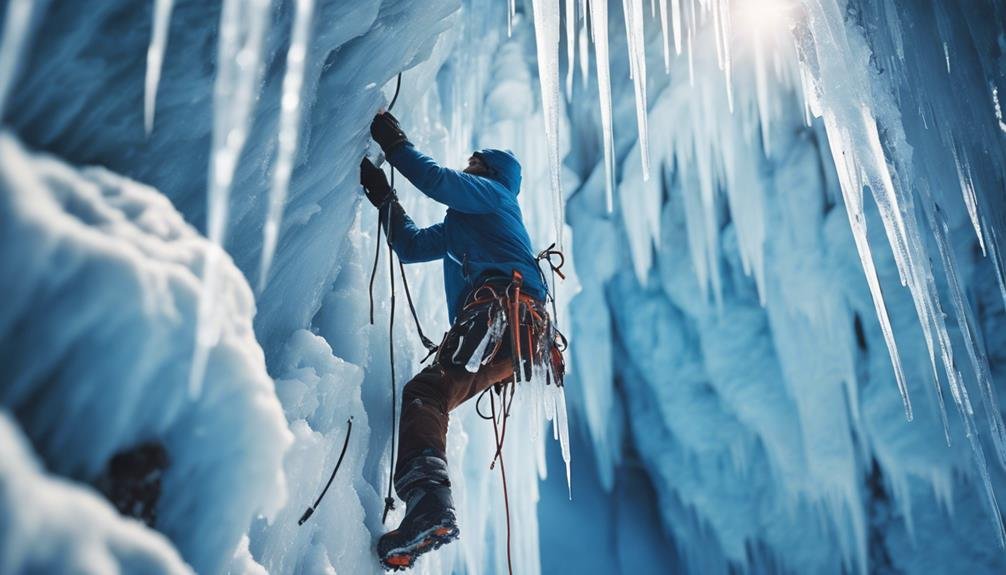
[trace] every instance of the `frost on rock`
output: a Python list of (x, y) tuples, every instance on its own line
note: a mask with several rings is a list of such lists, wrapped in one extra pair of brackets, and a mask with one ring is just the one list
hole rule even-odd
[(0, 294), (6, 304), (0, 318), (0, 361), (5, 365), (0, 381), (0, 403), (13, 414), (52, 473), (94, 481), (114, 454), (155, 438), (165, 446), (170, 463), (163, 477), (156, 528), (170, 538), (187, 562), (199, 572), (215, 573), (228, 558), (254, 515), (274, 515), (286, 497), (281, 462), (290, 439), (261, 351), (252, 331), (253, 299), (246, 281), (227, 259), (221, 259), (218, 306), (224, 311), (219, 343), (208, 357), (206, 390), (199, 403), (189, 400), (187, 385), (200, 285), (198, 271), (213, 246), (188, 226), (165, 198), (152, 189), (98, 167), (77, 170), (54, 158), (29, 153), (9, 133), (2, 133), (0, 145), (0, 274), (19, 281), (3, 282)]

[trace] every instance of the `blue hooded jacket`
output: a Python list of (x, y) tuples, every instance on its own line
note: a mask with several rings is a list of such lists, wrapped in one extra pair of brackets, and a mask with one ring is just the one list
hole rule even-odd
[(510, 277), (513, 270), (520, 271), (524, 280), (522, 290), (539, 300), (545, 300), (546, 291), (517, 200), (521, 181), (521, 167), (514, 155), (507, 151), (488, 149), (476, 153), (492, 172), (487, 178), (441, 167), (407, 142), (387, 154), (387, 160), (423, 193), (432, 199), (448, 206), (444, 222), (420, 230), (394, 201), (381, 210), (382, 222), (388, 222), (387, 210), (391, 210), (391, 242), (400, 259), (406, 263), (422, 262), (443, 259), (444, 281), (450, 321), (454, 322), (466, 296), (475, 287), (475, 282), (487, 273)]

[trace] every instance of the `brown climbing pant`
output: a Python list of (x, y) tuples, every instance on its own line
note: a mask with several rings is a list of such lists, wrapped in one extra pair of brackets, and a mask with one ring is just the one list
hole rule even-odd
[[(482, 366), (477, 373), (470, 373), (462, 366), (436, 361), (416, 375), (404, 388), (400, 421), (398, 464), (399, 470), (415, 456), (422, 453), (438, 456), (446, 461), (446, 439), (450, 411), (495, 384), (513, 378), (513, 364), (507, 349), (497, 354), (490, 364)], [(457, 338), (449, 334), (444, 343), (440, 356), (449, 358), (457, 346)]]

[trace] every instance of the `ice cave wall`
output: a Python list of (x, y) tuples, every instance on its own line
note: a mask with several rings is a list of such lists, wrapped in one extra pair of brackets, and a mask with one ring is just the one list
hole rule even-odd
[[(758, 51), (746, 43), (755, 31), (735, 12), (729, 37), (733, 59), (724, 67), (723, 1), (591, 3), (592, 14), (607, 5), (607, 33), (582, 19), (587, 4), (569, 2), (575, 22), (560, 19), (559, 2), (522, 3), (508, 39), (504, 2), (317, 2), (305, 65), (301, 131), (275, 259), (264, 290), (255, 295), (254, 343), (244, 333), (237, 370), (250, 369), (256, 382), (272, 378), (294, 440), (283, 463), (289, 497), (271, 521), (256, 519), (232, 566), (238, 572), (261, 565), (274, 572), (375, 571), (369, 548), (379, 525), (389, 441), (386, 345), (387, 303), (379, 298), (376, 329), (368, 326), (366, 291), (375, 223), (358, 206), (355, 166), (367, 147), (366, 121), (386, 100), (394, 74), (407, 70), (397, 113), (418, 145), (450, 163), (461, 163), (470, 146), (510, 144), (525, 160), (525, 207), (539, 247), (555, 239), (552, 187), (555, 156), (568, 202), (564, 240), (580, 278), (561, 286), (570, 305), (567, 327), (574, 335), (570, 400), (591, 446), (602, 486), (624, 495), (626, 458), (638, 456), (655, 490), (665, 530), (679, 549), (670, 568), (722, 573), (731, 569), (830, 572), (868, 570), (1001, 572), (1004, 561), (976, 460), (951, 406), (947, 448), (933, 378), (945, 378), (931, 361), (918, 316), (927, 278), (913, 275), (913, 295), (901, 286), (902, 265), (868, 193), (863, 220), (915, 414), (907, 424), (890, 353), (848, 219), (849, 174), (834, 166), (846, 153), (875, 174), (894, 173), (902, 195), (926, 188), (947, 224), (946, 247), (973, 313), (974, 339), (987, 353), (996, 390), (1002, 392), (1003, 318), (997, 233), (1002, 227), (1001, 7), (996, 1), (971, 9), (935, 2), (795, 2), (804, 55)], [(22, 142), (77, 166), (96, 165), (158, 189), (197, 229), (206, 230), (206, 185), (214, 127), (214, 76), (219, 65), (219, 3), (174, 2), (150, 135), (144, 132), (144, 83), (154, 3), (50, 1), (39, 14), (3, 119)], [(294, 2), (275, 2), (265, 37), (261, 91), (232, 185), (226, 242), (240, 326), (252, 321), (251, 290), (258, 278)], [(488, 471), (492, 431), (465, 412), (451, 424), (451, 459), (467, 538), (420, 565), (428, 571), (503, 569), (501, 517), (481, 503), (498, 494)], [(507, 454), (521, 472), (511, 491), (522, 528), (514, 549), (522, 572), (538, 571), (537, 472), (545, 472), (543, 445), (517, 451)], [(261, 497), (228, 493), (218, 505), (243, 505), (222, 543), (197, 551), (173, 535), (183, 557), (200, 571), (222, 570)], [(333, 463), (351, 415), (355, 448), (317, 520), (299, 530), (292, 525)], [(174, 359), (177, 374), (165, 379), (183, 413), (199, 412), (184, 395), (195, 320), (191, 312), (158, 360)], [(443, 331), (438, 269), (408, 270), (428, 333)], [(290, 439), (274, 399), (261, 404), (239, 387), (251, 410), (273, 423), (266, 442), (232, 437), (235, 446), (269, 445), (277, 455)], [(87, 480), (46, 453), (45, 419), (4, 400), (49, 468)], [(599, 75), (611, 71), (613, 208), (609, 211)], [(881, 162), (838, 136), (842, 123), (879, 130)], [(976, 405), (979, 395), (958, 324), (948, 318), (946, 332)], [(113, 452), (146, 437), (142, 431), (116, 429), (114, 440), (84, 459), (93, 472)], [(974, 416), (997, 494), (1005, 482), (981, 407)], [(409, 372), (422, 354), (408, 327), (395, 332), (399, 375)], [(422, 224), (432, 223), (440, 214), (402, 185), (403, 201)], [(940, 264), (932, 263), (934, 288), (951, 319), (953, 293)], [(830, 91), (843, 65), (862, 72), (858, 92)], [(82, 299), (91, 310), (118, 309), (106, 289)], [(639, 140), (640, 78), (645, 78), (648, 142)], [(131, 332), (137, 342), (164, 328), (157, 319)], [(903, 212), (928, 225), (922, 199)], [(940, 263), (940, 246), (924, 234), (924, 252)], [(601, 42), (611, 50), (609, 66), (595, 67)], [(858, 103), (870, 116), (850, 117), (843, 103)], [(58, 316), (51, 316), (43, 335), (59, 332)], [(192, 263), (189, 296), (200, 286)], [(260, 479), (280, 472), (277, 460)], [(226, 467), (207, 459), (208, 473)], [(85, 332), (105, 317), (96, 311)], [(388, 293), (382, 272), (376, 290)], [(88, 350), (83, 337), (70, 350)]]
[[(733, 18), (735, 39), (729, 88), (718, 62), (713, 30), (694, 36), (694, 50), (672, 61), (669, 81), (664, 75), (659, 25), (648, 27), (650, 181), (642, 180), (630, 84), (613, 84), (617, 184), (614, 215), (607, 214), (600, 150), (591, 145), (575, 148), (567, 159), (586, 183), (572, 197), (567, 208), (582, 291), (571, 303), (577, 341), (597, 342), (597, 347), (574, 347), (583, 395), (584, 417), (597, 448), (600, 472), (609, 485), (616, 482), (622, 420), (656, 487), (665, 524), (690, 571), (727, 571), (732, 565), (803, 572), (837, 572), (841, 569), (952, 572), (998, 572), (1004, 563), (997, 537), (999, 516), (989, 510), (980, 470), (986, 456), (997, 494), (1004, 484), (990, 428), (975, 405), (985, 456), (973, 457), (962, 422), (949, 412), (951, 447), (946, 446), (938, 396), (932, 390), (933, 369), (912, 297), (903, 286), (878, 213), (867, 194), (866, 229), (915, 409), (914, 421), (906, 423), (889, 355), (853, 240), (833, 155), (831, 125), (802, 118), (822, 111), (803, 78), (792, 79), (776, 61), (766, 98), (759, 91), (757, 52), (744, 39), (745, 19)], [(859, 42), (853, 54), (870, 81), (843, 94), (840, 78), (813, 88), (840, 92), (826, 96), (853, 101), (864, 87), (875, 106), (867, 120), (880, 126), (890, 171), (914, 192), (929, 187), (947, 224), (947, 247), (976, 320), (978, 345), (988, 351), (996, 389), (1002, 394), (1001, 331), (1003, 307), (995, 250), (981, 250), (1002, 214), (1002, 143), (993, 98), (997, 82), (1001, 7), (996, 3), (974, 8), (940, 3), (794, 3), (794, 19), (839, 15), (831, 32)], [(575, 142), (601, 142), (596, 124), (575, 121), (597, 113), (587, 85), (571, 114)], [(621, 20), (611, 17), (612, 77), (627, 78), (630, 57)], [(954, 294), (941, 267), (938, 242), (924, 238), (938, 292), (950, 319)], [(948, 318), (948, 333), (975, 403), (979, 392), (960, 329)], [(986, 221), (977, 235), (968, 204), (972, 178), (986, 182), (976, 201)], [(899, 164), (898, 149), (914, 151), (914, 168)], [(989, 159), (980, 166), (954, 160), (962, 154)], [(904, 213), (923, 219), (923, 198)], [(845, 57), (834, 44), (833, 60)]]

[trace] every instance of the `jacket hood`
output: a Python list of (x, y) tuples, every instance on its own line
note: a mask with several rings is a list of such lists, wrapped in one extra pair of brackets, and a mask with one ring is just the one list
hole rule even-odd
[(489, 176), (501, 183), (516, 196), (519, 193), (521, 181), (521, 167), (519, 162), (512, 152), (508, 150), (488, 149), (483, 149), (473, 154), (482, 159), (486, 165), (493, 173)]

